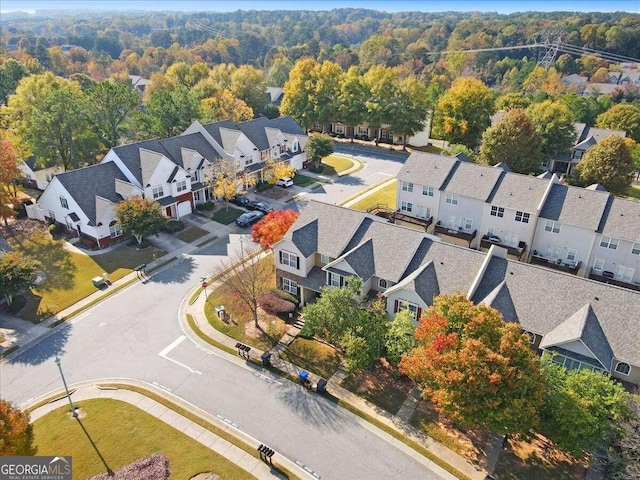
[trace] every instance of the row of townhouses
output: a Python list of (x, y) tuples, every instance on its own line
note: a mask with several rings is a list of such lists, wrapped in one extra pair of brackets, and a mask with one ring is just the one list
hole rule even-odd
[(102, 247), (120, 239), (125, 233), (115, 219), (114, 208), (119, 201), (137, 196), (155, 200), (162, 206), (167, 217), (178, 219), (192, 212), (195, 205), (209, 200), (211, 194), (204, 177), (219, 162), (226, 161), (235, 166), (237, 172), (249, 173), (261, 178), (265, 161), (271, 159), (286, 161), (297, 169), (301, 169), (306, 160), (305, 146), (308, 138), (291, 117), (282, 117), (275, 119), (261, 118), (236, 124), (229, 120), (205, 125), (195, 122), (180, 136), (160, 140), (155, 139), (112, 148), (99, 164), (53, 175), (36, 204), (27, 208), (30, 217), (63, 225), (69, 233), (80, 237), (88, 245)]
[(413, 152), (398, 174), (398, 190), (395, 220), (423, 225), (427, 232), (434, 233), (451, 242), (461, 244), (476, 250), (487, 250), (493, 245), (503, 246), (511, 257), (640, 291), (640, 202), (614, 197), (598, 184), (583, 188), (563, 185), (555, 174), (545, 174), (535, 177), (512, 173), (504, 164), (492, 167), (475, 164), (459, 158), (418, 152)]
[(629, 290), (537, 266), (509, 259), (506, 250), (494, 244), (487, 253), (442, 242), (439, 237), (392, 223), (373, 215), (310, 200), (301, 207), (300, 215), (281, 241), (274, 244), (274, 258), (278, 287), (299, 296), (303, 303), (312, 302), (320, 293), (323, 287), (343, 286), (349, 277), (358, 276), (364, 281), (364, 291), (370, 296), (380, 294), (385, 298), (387, 311), (390, 317), (400, 310), (408, 310), (416, 321), (438, 294), (461, 292), (474, 302), (489, 305), (497, 309), (507, 322), (516, 322), (529, 337), (533, 348), (551, 353), (554, 361), (570, 368), (584, 368), (607, 372), (626, 382), (640, 385), (640, 338), (637, 326), (637, 313), (640, 309), (640, 294)]

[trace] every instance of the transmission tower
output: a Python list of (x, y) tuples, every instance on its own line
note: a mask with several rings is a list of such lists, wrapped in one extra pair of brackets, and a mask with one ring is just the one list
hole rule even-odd
[(546, 69), (553, 65), (555, 62), (558, 51), (562, 45), (562, 39), (564, 32), (562, 28), (554, 30), (548, 29), (540, 33), (540, 38), (537, 43), (543, 47), (547, 47), (543, 55), (539, 55), (537, 65)]

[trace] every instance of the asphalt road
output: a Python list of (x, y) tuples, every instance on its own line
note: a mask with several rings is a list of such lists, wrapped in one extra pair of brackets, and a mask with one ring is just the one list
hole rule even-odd
[(293, 460), (297, 460), (313, 470), (324, 479), (366, 479), (419, 478), (428, 480), (440, 478), (422, 463), (381, 438), (370, 425), (320, 396), (261, 369), (201, 348), (185, 337), (178, 320), (180, 303), (201, 277), (211, 274), (217, 266), (240, 247), (237, 235), (223, 238), (161, 271), (145, 283), (136, 283), (79, 315), (54, 334), (0, 367), (0, 391), (2, 397), (20, 404), (61, 387), (61, 381), (53, 357), (60, 355), (68, 383), (104, 378), (133, 378), (157, 385), (203, 409), (237, 424), (238, 428)]

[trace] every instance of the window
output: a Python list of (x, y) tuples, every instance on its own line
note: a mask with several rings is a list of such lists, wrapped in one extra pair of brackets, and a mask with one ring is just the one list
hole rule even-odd
[(369, 129), (368, 131), (368, 127), (363, 126), (359, 126), (358, 129), (358, 134), (361, 135), (368, 135)]
[(68, 230), (72, 231), (74, 230), (74, 226), (72, 220), (69, 218), (67, 218), (66, 221), (66, 225)]
[(434, 187), (430, 186), (423, 186), (422, 189), (422, 194), (424, 195), (433, 197), (434, 195)]
[(405, 300), (399, 299), (396, 302), (396, 310), (395, 308), (396, 313), (404, 310), (408, 310), (411, 314), (413, 319), (416, 320), (418, 319), (421, 309), (416, 305)]
[(193, 193), (194, 201), (200, 201), (201, 197), (200, 195), (200, 191), (196, 191), (194, 192)]
[(614, 250), (616, 250), (619, 242), (619, 240), (615, 238), (606, 236), (603, 236), (600, 242), (600, 247), (607, 248)]
[(594, 262), (593, 269), (595, 271), (603, 271), (605, 263), (605, 260), (603, 259), (596, 258)]
[(547, 220), (546, 223), (545, 227), (545, 231), (555, 233), (559, 233), (560, 231), (560, 223), (549, 220)]
[(61, 196), (59, 197), (62, 208), (68, 209), (68, 203), (65, 197)]
[(629, 375), (630, 371), (630, 365), (626, 363), (622, 362), (618, 362), (620, 363), (617, 363), (615, 368), (615, 372), (620, 373), (625, 375)]
[(121, 235), (122, 235), (122, 228), (120, 224), (116, 223), (114, 224), (109, 226), (110, 237), (113, 238), (117, 237)]
[(282, 290), (283, 290), (294, 295), (298, 294), (298, 283), (290, 279), (283, 277), (282, 280)]
[(549, 167), (549, 163), (548, 159), (544, 159), (546, 160), (542, 160), (541, 165), (541, 167), (546, 169), (547, 168)]
[(490, 215), (493, 216), (500, 217), (500, 218), (504, 217), (504, 209), (503, 207), (491, 206), (491, 210)]
[(458, 204), (459, 198), (458, 194), (448, 194), (450, 193), (446, 194), (445, 203), (449, 204), (456, 205)]
[(547, 248), (546, 253), (546, 257), (549, 258), (556, 260), (560, 258), (561, 258), (562, 252), (562, 248), (558, 246), (549, 245)]
[(299, 259), (297, 255), (284, 251), (280, 251), (279, 255), (280, 257), (280, 264), (289, 266), (298, 270), (299, 266)]
[(195, 183), (199, 181), (199, 173), (201, 173), (197, 170), (196, 170), (192, 172), (191, 173), (191, 179), (193, 183)]
[(632, 247), (631, 253), (634, 255), (640, 255), (640, 243), (634, 243)]
[(527, 336), (530, 344), (534, 344), (536, 340), (536, 336), (534, 333), (526, 331), (524, 331), (523, 334)]
[(340, 287), (344, 286), (345, 280), (343, 276), (335, 273), (329, 272), (327, 272), (327, 285), (331, 286), (332, 287)]
[(156, 199), (162, 197), (164, 194), (162, 185), (157, 187), (153, 187), (152, 192), (153, 198)]
[(419, 210), (418, 217), (427, 219), (431, 217), (430, 208), (423, 206), (419, 206)]
[(577, 250), (573, 249), (568, 249), (567, 254), (567, 259), (568, 261), (575, 262), (577, 258)]
[(335, 129), (335, 133), (340, 134), (344, 134), (344, 127), (341, 125), (336, 125)]
[(463, 228), (468, 230), (472, 230), (471, 229), (473, 225), (473, 220), (469, 218), (457, 217), (453, 216), (449, 218), (449, 226), (455, 228)]
[(401, 187), (402, 191), (411, 192), (413, 192), (414, 184), (409, 182), (402, 181), (401, 183)]
[(387, 287), (387, 281), (384, 279), (379, 279), (379, 284), (378, 282), (379, 288), (386, 289)]
[(55, 216), (55, 212), (54, 212), (50, 210), (48, 212), (48, 216), (51, 222), (55, 222), (56, 218)]
[(299, 145), (297, 139), (292, 143), (292, 145), (291, 149), (294, 153), (298, 151)]
[(515, 217), (515, 221), (525, 223), (529, 223), (530, 215), (530, 214), (525, 212), (517, 211)]
[(503, 240), (503, 244), (511, 246), (516, 247), (518, 246), (519, 235), (511, 233), (507, 232), (504, 236)]
[(403, 201), (401, 203), (401, 209), (402, 211), (411, 212), (413, 206), (411, 202), (407, 202)]
[(593, 366), (556, 353), (552, 353), (551, 361), (555, 363), (564, 366), (568, 370), (579, 370), (602, 371), (601, 367), (600, 369)]
[(495, 228), (491, 226), (487, 228), (487, 235), (488, 237), (495, 236)]
[(330, 258), (326, 255), (322, 255), (321, 253), (320, 259), (322, 263), (326, 264), (330, 262)]
[(187, 182), (186, 180), (182, 180), (182, 181), (177, 182), (176, 186), (177, 192), (181, 192), (186, 190), (187, 188)]

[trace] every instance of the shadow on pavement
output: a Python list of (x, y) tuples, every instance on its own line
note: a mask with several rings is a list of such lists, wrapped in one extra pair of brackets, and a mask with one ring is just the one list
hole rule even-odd
[(9, 363), (16, 364), (38, 365), (53, 358), (57, 355), (59, 356), (64, 353), (64, 348), (69, 338), (72, 326), (69, 324), (65, 324), (50, 336), (46, 342), (42, 342), (34, 347), (24, 350), (24, 353), (20, 354), (9, 361)]
[(185, 256), (172, 263), (171, 267), (164, 270), (150, 277), (143, 278), (142, 281), (144, 284), (151, 283), (160, 283), (164, 284), (181, 283), (188, 281), (191, 273), (196, 267), (194, 259), (189, 256)]

